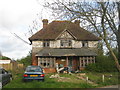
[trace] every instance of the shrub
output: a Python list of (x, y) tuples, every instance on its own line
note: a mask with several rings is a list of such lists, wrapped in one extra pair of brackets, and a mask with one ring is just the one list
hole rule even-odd
[(5, 56), (1, 56), (0, 59), (5, 60), (12, 60), (10, 58)]
[(96, 57), (96, 63), (92, 64), (89, 64), (86, 68), (87, 71), (100, 72), (116, 72), (117, 71), (114, 60), (113, 61), (110, 57), (106, 56), (102, 56), (104, 55)]
[(23, 59), (18, 60), (18, 62), (24, 64), (25, 67), (29, 65), (31, 65), (32, 57), (30, 51), (29, 54), (27, 56), (22, 58)]

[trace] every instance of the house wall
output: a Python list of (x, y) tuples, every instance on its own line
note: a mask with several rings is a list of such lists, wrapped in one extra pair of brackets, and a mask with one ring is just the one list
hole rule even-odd
[(82, 43), (83, 42), (79, 41), (72, 40), (72, 47), (75, 48), (81, 48), (82, 47)]
[(10, 64), (11, 60), (0, 60), (0, 64)]
[(97, 48), (98, 42), (99, 41), (89, 41), (88, 43), (89, 47), (93, 48)]
[[(72, 40), (72, 48), (81, 48), (82, 46), (82, 41), (80, 41)], [(51, 41), (51, 42), (50, 45), (51, 43), (50, 48), (60, 48), (60, 40), (55, 40), (57, 41)], [(88, 47), (93, 48), (97, 48), (98, 41), (88, 41)]]
[(60, 40), (55, 40), (57, 41), (50, 41), (50, 48), (60, 48)]
[(32, 41), (32, 52), (36, 52), (35, 53), (39, 51), (39, 50), (43, 48), (43, 41)]
[[(38, 65), (38, 59), (35, 55), (42, 49), (43, 49), (43, 41), (32, 41), (32, 65)], [(89, 49), (94, 50), (97, 54), (97, 47), (98, 41), (88, 41), (88, 45)], [(50, 41), (50, 47), (48, 48), (60, 48), (61, 47), (60, 44), (60, 40), (55, 40), (57, 41)], [(72, 48), (81, 48), (82, 46), (82, 41), (80, 41), (72, 40)]]
[[(43, 41), (33, 41), (32, 44), (32, 48), (33, 52), (37, 52), (43, 48)], [(55, 40), (57, 41), (50, 41), (50, 48), (60, 48), (60, 40)], [(72, 40), (72, 47), (75, 48), (81, 48), (82, 46), (82, 41), (80, 41)], [(88, 47), (93, 48), (97, 48), (98, 41), (88, 41)]]

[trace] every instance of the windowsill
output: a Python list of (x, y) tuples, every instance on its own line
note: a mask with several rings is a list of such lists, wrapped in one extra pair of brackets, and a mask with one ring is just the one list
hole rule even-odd
[(42, 47), (45, 48), (51, 48), (49, 47)]
[(70, 47), (59, 47), (62, 48), (72, 48), (72, 46), (68, 46)]

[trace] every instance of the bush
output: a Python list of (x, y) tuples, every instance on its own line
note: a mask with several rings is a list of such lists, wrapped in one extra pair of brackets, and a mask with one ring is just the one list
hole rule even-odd
[(86, 68), (87, 71), (100, 72), (116, 72), (117, 70), (116, 65), (115, 67), (115, 63), (110, 57), (106, 56), (102, 56), (104, 55), (96, 57), (96, 63), (92, 64), (89, 64)]
[(32, 59), (31, 53), (30, 52), (27, 56), (22, 58), (23, 59), (18, 60), (18, 62), (24, 64), (25, 67), (29, 65), (31, 65), (32, 61), (31, 63)]
[(5, 56), (1, 56), (0, 59), (5, 60), (12, 60), (10, 58)]

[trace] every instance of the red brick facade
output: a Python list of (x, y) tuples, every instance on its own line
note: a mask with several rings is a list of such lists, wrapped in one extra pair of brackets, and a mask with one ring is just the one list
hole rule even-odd
[(32, 54), (32, 65), (33, 65), (37, 66), (38, 64), (38, 60), (36, 56), (35, 55), (37, 54), (33, 53)]

